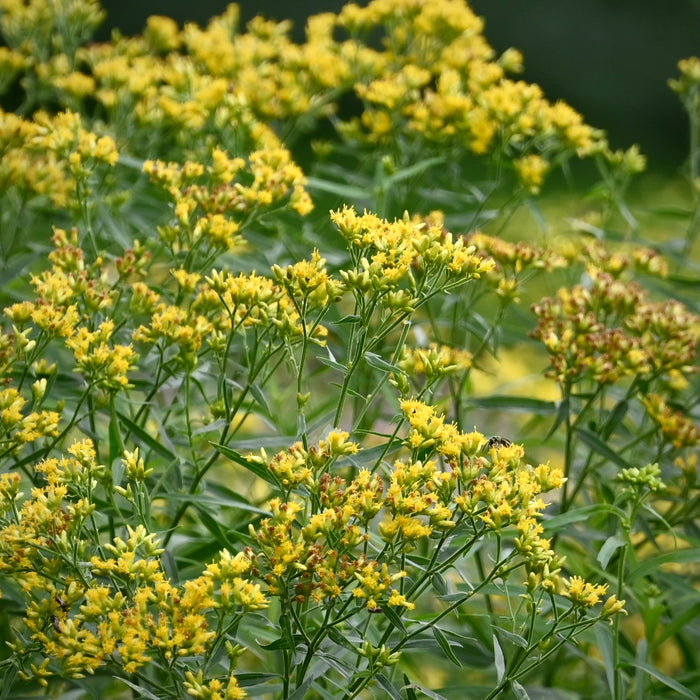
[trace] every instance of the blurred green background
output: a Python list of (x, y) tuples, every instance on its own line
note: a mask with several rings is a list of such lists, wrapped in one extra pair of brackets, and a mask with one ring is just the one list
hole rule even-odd
[[(540, 84), (550, 100), (563, 99), (579, 110), (590, 124), (605, 129), (614, 148), (625, 148), (637, 142), (648, 157), (650, 170), (672, 172), (677, 170), (687, 155), (688, 145), (687, 120), (676, 97), (667, 86), (667, 79), (677, 74), (676, 64), (680, 58), (700, 54), (700, 0), (481, 0), (471, 0), (471, 7), (486, 20), (486, 37), (499, 52), (511, 46), (522, 50), (525, 60), (524, 80)], [(204, 23), (213, 15), (220, 13), (228, 3), (224, 0), (102, 0), (109, 17), (98, 38), (107, 39), (115, 26), (128, 36), (143, 30), (146, 17), (152, 14), (169, 15), (181, 24), (186, 21)], [(323, 11), (338, 11), (345, 3), (340, 0), (298, 0), (293, 3), (271, 0), (243, 1), (239, 3), (244, 23), (259, 13), (269, 18), (294, 20), (294, 38), (302, 41), (305, 17)]]

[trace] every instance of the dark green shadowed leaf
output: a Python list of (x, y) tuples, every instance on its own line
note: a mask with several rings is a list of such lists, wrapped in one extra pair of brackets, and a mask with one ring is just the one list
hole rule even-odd
[(451, 649), (449, 642), (441, 630), (437, 626), (433, 626), (432, 629), (433, 635), (446, 657), (455, 665), (462, 668), (462, 665)]
[(627, 665), (643, 671), (677, 693), (677, 697), (687, 698), (689, 700), (698, 700), (698, 696), (680, 683), (669, 676), (665, 674), (655, 667), (647, 663), (635, 658), (634, 660), (628, 662)]
[(399, 691), (384, 674), (380, 673), (376, 677), (377, 684), (383, 688), (384, 690), (392, 700), (403, 700), (403, 699)]
[(680, 549), (675, 551), (662, 553), (649, 558), (644, 561), (629, 572), (627, 580), (630, 583), (637, 579), (658, 571), (662, 565), (672, 563), (681, 564), (697, 562), (700, 558), (700, 548), (694, 548)]
[(403, 621), (396, 611), (392, 607), (387, 605), (383, 610), (384, 613), (393, 626), (400, 630), (404, 635), (406, 632), (406, 628)]
[(404, 687), (406, 691), (406, 696), (407, 700), (417, 700), (417, 696), (406, 674), (403, 675)]
[(281, 675), (273, 673), (243, 673), (239, 674), (235, 674), (240, 687), (249, 687), (262, 684), (272, 680), (282, 679)]
[(134, 691), (137, 693), (133, 696), (139, 698), (143, 700), (160, 700), (160, 698), (141, 685), (135, 684), (123, 678), (115, 676), (115, 679), (120, 682), (125, 684)]
[(131, 420), (128, 416), (120, 412), (116, 412), (120, 421), (128, 428), (130, 432), (137, 436), (147, 447), (170, 461), (174, 461), (177, 459), (176, 455), (159, 441), (153, 437), (142, 428)]
[(558, 402), (519, 396), (513, 396), (498, 395), (478, 398), (470, 398), (469, 402), (473, 407), (497, 410), (531, 413), (542, 415), (548, 415), (557, 412)]
[(624, 519), (627, 515), (620, 509), (611, 505), (601, 503), (571, 510), (561, 514), (549, 518), (545, 518), (542, 523), (547, 533), (551, 533), (559, 531), (567, 527), (572, 524), (589, 520), (592, 516), (604, 513), (610, 513), (616, 515), (619, 519)]
[(621, 424), (627, 414), (629, 407), (629, 402), (625, 400), (618, 403), (615, 407), (610, 415), (607, 419), (602, 434), (603, 437), (608, 438), (614, 433), (616, 428)]
[(415, 176), (421, 174), (430, 168), (437, 165), (444, 163), (444, 157), (431, 157), (418, 162), (412, 165), (402, 169), (385, 179), (383, 183), (385, 190), (400, 182)]
[(587, 429), (579, 428), (574, 431), (583, 442), (595, 452), (605, 458), (610, 462), (618, 465), (623, 468), (630, 468), (633, 466), (623, 458), (617, 452), (612, 449), (604, 442), (600, 438), (597, 434)]
[(338, 183), (313, 177), (306, 177), (308, 186), (312, 190), (316, 189), (322, 191), (342, 197), (345, 201), (352, 200), (371, 199), (371, 193), (363, 188), (350, 185), (346, 183)]
[(208, 509), (200, 504), (195, 500), (192, 504), (198, 515), (202, 523), (206, 528), (208, 532), (215, 540), (220, 548), (235, 550), (236, 546), (235, 542), (231, 539), (225, 530), (215, 517), (212, 517)]
[(249, 460), (235, 450), (227, 446), (211, 442), (210, 444), (219, 452), (226, 457), (230, 459), (273, 486), (277, 489), (281, 489), (280, 485), (274, 474), (265, 466)]

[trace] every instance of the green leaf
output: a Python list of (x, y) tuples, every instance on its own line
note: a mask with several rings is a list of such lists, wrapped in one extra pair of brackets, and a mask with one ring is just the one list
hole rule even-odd
[(270, 515), (269, 511), (254, 505), (246, 498), (220, 483), (212, 482), (207, 484), (206, 502), (210, 502), (214, 505), (239, 509), (257, 513), (268, 516)]
[(270, 673), (242, 673), (240, 674), (236, 673), (235, 676), (240, 687), (248, 687), (261, 684), (271, 680), (275, 680), (283, 678), (280, 674)]
[(298, 646), (305, 641), (301, 635), (293, 635), (291, 638), (281, 637), (267, 644), (262, 644), (258, 642), (258, 645), (263, 649), (267, 651), (283, 650)]
[(600, 563), (602, 568), (606, 569), (609, 562), (614, 553), (621, 547), (625, 546), (628, 543), (624, 539), (616, 535), (612, 535), (606, 539), (598, 554), (597, 559)]
[(403, 699), (399, 691), (383, 673), (379, 673), (375, 678), (379, 687), (380, 685), (392, 700), (403, 700)]
[(120, 486), (122, 482), (125, 471), (125, 467), (123, 462), (121, 458), (115, 458), (111, 463), (112, 485), (115, 486)]
[(320, 355), (316, 359), (323, 364), (339, 371), (344, 374), (348, 372), (348, 367), (328, 357)]
[(612, 630), (606, 625), (595, 625), (594, 630), (598, 645), (598, 649), (601, 654), (607, 682), (610, 693), (610, 698), (614, 697), (615, 691), (615, 683), (616, 665), (614, 656)]
[(286, 700), (304, 700), (307, 696), (307, 692), (311, 686), (315, 679), (316, 678), (308, 678), (306, 681), (296, 688), (296, 689), (292, 694), (288, 696)]
[[(416, 683), (411, 683), (406, 687), (407, 693), (407, 698), (414, 699), (418, 700), (413, 689), (420, 691), (419, 692), (424, 695), (432, 700), (448, 700), (445, 696), (441, 695), (434, 691), (428, 689)], [(408, 691), (412, 691), (409, 696)]]
[(135, 684), (131, 682), (124, 678), (117, 676), (113, 676), (114, 678), (130, 687), (136, 693), (135, 697), (137, 697), (143, 700), (159, 700), (158, 696), (157, 696), (150, 691), (144, 688), (142, 684)]
[(118, 159), (118, 164), (137, 171), (142, 174), (144, 161), (140, 159), (120, 153)]
[(384, 613), (391, 624), (405, 634), (407, 631), (403, 621), (397, 612), (391, 606), (387, 605), (387, 606), (383, 608)]
[(112, 409), (108, 429), (108, 437), (109, 453), (108, 460), (111, 465), (118, 457), (120, 457), (123, 453), (124, 448), (120, 430), (118, 417), (113, 407)]
[(509, 631), (505, 629), (500, 629), (499, 633), (502, 637), (515, 645), (525, 649), (528, 647), (528, 643), (526, 639), (520, 635)]
[[(329, 627), (327, 632), (328, 636), (334, 643), (347, 649), (354, 653), (357, 651), (357, 646), (348, 636), (347, 632), (342, 633), (335, 627)], [(358, 639), (357, 644), (361, 643)]]
[(656, 215), (669, 218), (688, 219), (693, 215), (693, 210), (678, 206), (670, 205), (664, 205), (662, 206), (657, 206), (649, 208), (649, 211)]
[(432, 626), (432, 633), (445, 655), (452, 663), (461, 668), (462, 665), (455, 655), (450, 646), (449, 642), (441, 630), (436, 626)]
[(266, 396), (261, 387), (256, 383), (252, 383), (250, 386), (250, 390), (252, 395), (260, 406), (262, 407), (266, 414), (268, 416), (272, 415), (268, 401)]
[(382, 184), (384, 189), (388, 189), (392, 186), (400, 182), (420, 174), (432, 167), (445, 162), (443, 157), (431, 157), (400, 170), (385, 179)]
[(700, 278), (696, 277), (685, 277), (678, 275), (671, 275), (666, 279), (676, 285), (687, 287), (693, 290), (697, 290), (700, 285)]
[[(646, 686), (643, 669), (639, 666), (636, 667), (634, 686), (636, 686), (638, 700), (642, 700), (645, 694)], [(635, 654), (635, 661), (644, 664), (648, 653), (648, 644), (645, 637), (641, 637), (637, 644)]]
[(601, 440), (597, 434), (587, 429), (578, 428), (574, 431), (580, 438), (582, 442), (592, 449), (593, 451), (607, 459), (608, 461), (626, 469), (631, 467), (630, 463), (628, 462)]
[(673, 619), (664, 627), (662, 632), (654, 639), (654, 646), (658, 647), (667, 639), (675, 635), (692, 620), (700, 615), (700, 603), (696, 603), (682, 613), (674, 615)]
[(657, 571), (662, 565), (670, 563), (686, 563), (697, 562), (700, 557), (700, 548), (694, 547), (695, 548), (680, 549), (670, 552), (665, 552), (645, 560), (629, 572), (627, 578), (628, 583)]
[(228, 446), (210, 442), (213, 447), (224, 456), (230, 459), (273, 486), (280, 491), (281, 487), (276, 477), (267, 467), (256, 462), (250, 461), (245, 457), (233, 449)]
[(402, 370), (397, 366), (393, 365), (385, 360), (375, 353), (367, 352), (363, 355), (366, 363), (375, 369), (395, 373), (402, 373)]
[(346, 183), (333, 182), (313, 177), (306, 177), (307, 184), (310, 189), (315, 189), (342, 197), (344, 201), (353, 200), (371, 199), (371, 193), (366, 189), (350, 185)]
[(515, 700), (530, 700), (530, 697), (527, 692), (525, 688), (516, 680), (512, 680), (510, 684), (511, 688), (513, 691)]
[(433, 588), (439, 595), (446, 595), (448, 590), (446, 582), (443, 576), (439, 573), (434, 573), (431, 577), (430, 581)]
[(594, 515), (601, 514), (607, 512), (615, 515), (622, 519), (626, 517), (625, 513), (621, 509), (608, 504), (600, 503), (571, 510), (544, 520), (542, 524), (547, 533), (556, 532), (561, 530), (574, 523), (586, 521)]
[(362, 318), (360, 315), (355, 314), (351, 314), (345, 316), (337, 321), (333, 321), (333, 325), (353, 324), (357, 324), (361, 322)]
[(204, 525), (209, 533), (216, 541), (220, 548), (235, 549), (235, 544), (230, 538), (217, 519), (211, 515), (210, 511), (191, 496), (189, 497), (192, 502), (192, 506), (198, 514), (201, 521)]
[(494, 661), (497, 674), (497, 680), (499, 684), (503, 680), (506, 671), (505, 658), (497, 637), (496, 634), (493, 634)]
[(504, 411), (534, 413), (542, 415), (556, 413), (559, 402), (545, 400), (519, 396), (496, 395), (494, 396), (475, 398), (470, 398), (469, 403), (475, 407), (489, 409), (495, 409)]
[(610, 437), (618, 426), (622, 423), (629, 409), (629, 403), (626, 399), (617, 404), (605, 422), (603, 429), (603, 435), (606, 439)]
[(171, 461), (176, 461), (177, 457), (173, 452), (168, 449), (158, 440), (154, 438), (147, 432), (123, 413), (117, 412), (120, 421), (127, 427), (129, 431), (135, 435), (150, 449)]
[(406, 696), (407, 700), (417, 700), (417, 697), (412, 685), (409, 680), (406, 674), (403, 674), (404, 689), (406, 690)]
[(672, 678), (668, 676), (650, 664), (635, 658), (634, 660), (625, 663), (634, 668), (642, 670), (663, 684), (675, 691), (678, 695), (689, 700), (698, 700), (698, 696), (690, 690)]
[(0, 685), (0, 700), (4, 700), (9, 697), (9, 693), (13, 690), (15, 680), (18, 674), (18, 670), (16, 666), (10, 666), (12, 667), (2, 669), (2, 682)]
[(547, 440), (554, 434), (561, 424), (568, 420), (570, 409), (570, 399), (567, 397), (558, 403), (555, 419), (550, 429), (544, 439)]

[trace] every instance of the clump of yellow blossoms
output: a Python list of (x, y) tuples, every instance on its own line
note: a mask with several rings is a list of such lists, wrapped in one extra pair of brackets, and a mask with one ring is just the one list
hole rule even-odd
[(0, 545), (3, 555), (0, 570), (19, 584), (28, 600), (25, 620), (30, 642), (14, 644), (15, 652), (30, 662), (38, 651), (45, 660), (38, 666), (31, 665), (34, 673), (19, 671), (25, 678), (34, 675), (45, 685), (47, 677), (54, 673), (77, 679), (93, 673), (101, 666), (117, 662), (129, 675), (156, 658), (168, 660), (208, 654), (217, 635), (210, 620), (266, 608), (265, 594), (246, 575), (252, 564), (242, 553), (233, 557), (225, 550), (207, 566), (202, 575), (175, 586), (167, 577), (159, 558), (163, 551), (154, 532), (149, 534), (143, 525), (126, 526), (126, 538), (116, 536), (111, 543), (102, 541), (98, 531), (94, 501), (107, 468), (97, 462), (93, 444), (86, 439), (69, 447), (70, 457), (48, 459), (36, 465), (36, 475), (42, 475), (45, 486), (33, 488), (30, 498), (25, 498), (17, 474), (2, 474), (0, 493)]
[(0, 191), (12, 187), (24, 192), (31, 196), (43, 195), (58, 207), (74, 206), (77, 188), (86, 186), (88, 178), (99, 164), (114, 166), (119, 156), (114, 139), (108, 135), (99, 136), (83, 126), (83, 119), (79, 113), (66, 111), (53, 115), (39, 111), (32, 120), (27, 120), (12, 113), (4, 112), (0, 107), (0, 151), (3, 155), (0, 165)]
[(648, 299), (643, 289), (636, 284), (614, 278), (608, 273), (590, 266), (591, 286), (578, 285), (570, 289), (561, 289), (556, 298), (547, 298), (535, 305), (534, 310), (540, 321), (533, 335), (547, 346), (552, 363), (551, 375), (560, 383), (570, 385), (585, 381), (601, 384), (611, 384), (626, 378), (656, 379), (668, 386), (677, 378), (695, 372), (694, 365), (700, 319), (677, 301), (655, 302)]
[[(400, 406), (411, 429), (404, 443), (414, 457), (395, 461), (387, 470), (362, 468), (349, 480), (333, 473), (331, 465), (344, 456), (362, 464), (362, 451), (343, 432), (332, 431), (326, 440), (308, 449), (298, 443), (270, 458), (265, 452), (247, 459), (266, 466), (288, 499), (275, 498), (267, 504), (273, 515), (250, 530), (255, 543), (246, 551), (255, 563), (252, 569), (266, 580), (271, 594), (282, 596), (291, 591), (300, 605), (309, 598), (328, 607), (351, 591), (352, 597), (362, 599), (370, 613), (387, 605), (414, 609), (413, 594), (421, 588), (415, 583), (408, 589), (400, 583), (409, 573), (398, 564), (430, 537), (446, 542), (460, 532), (468, 533), (469, 544), (458, 550), (464, 557), (473, 544), (491, 532), (500, 536), (513, 529), (515, 550), (494, 568), (494, 576), (516, 567), (511, 559), (519, 554), (532, 582), (549, 592), (559, 591), (561, 563), (544, 537), (540, 519), (546, 504), (540, 494), (560, 487), (564, 482), (562, 471), (543, 464), (535, 467), (525, 463), (523, 447), (506, 441), (496, 444), (477, 432), (464, 433), (429, 406), (417, 400), (403, 400)], [(371, 547), (374, 530), (384, 545)], [(421, 575), (433, 574), (443, 568), (436, 563), (435, 570)], [(592, 607), (598, 599), (585, 603)]]
[[(446, 470), (439, 469), (437, 459), (398, 460), (381, 476), (364, 467), (348, 478), (333, 472), (343, 459), (362, 460), (362, 452), (344, 431), (334, 431), (308, 450), (299, 444), (269, 459), (263, 452), (258, 461), (267, 466), (288, 497), (267, 503), (271, 516), (250, 527), (250, 543), (236, 555), (224, 549), (199, 575), (175, 585), (167, 576), (157, 535), (140, 524), (104, 543), (99, 534), (95, 500), (106, 474), (89, 439), (73, 444), (65, 457), (47, 459), (34, 467), (44, 484), (25, 498), (18, 475), (3, 474), (0, 484), (0, 547), (3, 551), (1, 573), (14, 579), (28, 598), (25, 622), (30, 642), (12, 646), (33, 670), (21, 671), (23, 678), (32, 675), (44, 683), (55, 672), (73, 679), (94, 673), (103, 665), (117, 663), (129, 675), (153, 663), (179, 666), (178, 658), (208, 658), (215, 648), (221, 623), (232, 624), (243, 615), (268, 608), (270, 595), (290, 602), (299, 613), (309, 600), (325, 606), (328, 615), (343, 616), (360, 602), (369, 620), (388, 607), (411, 611), (419, 600), (420, 581), (445, 569), (445, 563), (435, 559), (427, 571), (403, 585), (412, 570), (410, 554), (435, 534), (443, 545), (462, 531), (469, 538), (456, 552), (465, 557), (471, 546), (491, 532), (499, 536), (515, 524), (515, 549), (496, 564), (490, 576), (506, 577), (518, 565), (514, 557), (520, 556), (530, 577), (529, 594), (534, 594), (533, 580), (540, 580), (543, 592), (558, 589), (560, 566), (537, 521), (545, 504), (538, 494), (562, 484), (561, 472), (544, 465), (533, 468), (525, 463), (520, 445), (493, 445), (478, 432), (463, 434), (426, 404), (404, 400), (401, 407), (411, 427), (406, 443), (414, 455), (427, 450), (446, 460)], [(565, 593), (575, 603), (593, 606), (605, 589), (571, 580)], [(124, 452), (124, 461), (131, 484), (148, 476), (143, 467), (133, 471), (139, 453)], [(192, 691), (202, 687), (205, 678), (183, 667), (180, 682)], [(232, 666), (227, 677), (205, 680), (212, 688), (224, 684), (239, 693)]]
[(272, 134), (266, 140), (274, 142), (264, 149), (251, 151), (247, 162), (241, 157), (231, 158), (224, 150), (217, 148), (211, 153), (212, 164), (206, 167), (198, 162), (187, 161), (183, 164), (146, 161), (143, 167), (149, 178), (172, 197), (175, 217), (173, 223), (159, 228), (160, 237), (173, 252), (188, 251), (197, 246), (216, 251), (231, 250), (242, 243), (241, 230), (251, 218), (251, 212), (277, 206), (289, 197), (291, 208), (302, 214), (307, 214), (312, 208), (311, 200), (304, 189), (305, 179), (299, 168), (292, 162), (289, 152), (278, 143)]

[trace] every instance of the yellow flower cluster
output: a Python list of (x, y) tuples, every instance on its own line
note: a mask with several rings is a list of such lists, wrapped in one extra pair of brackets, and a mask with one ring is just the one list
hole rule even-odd
[(427, 348), (418, 348), (403, 346), (398, 364), (402, 371), (411, 377), (423, 376), (428, 384), (446, 375), (466, 371), (472, 367), (472, 356), (469, 351), (431, 342)]
[[(33, 654), (39, 651), (46, 661), (32, 669), (42, 683), (54, 672), (78, 679), (106, 664), (118, 664), (128, 675), (157, 660), (206, 655), (217, 635), (210, 625), (225, 616), (263, 609), (268, 603), (259, 585), (249, 580), (251, 561), (243, 552), (235, 556), (223, 550), (199, 577), (174, 585), (166, 577), (160, 558), (163, 551), (154, 533), (148, 533), (143, 525), (126, 526), (126, 538), (116, 536), (110, 544), (97, 542), (89, 524), (95, 516), (94, 491), (106, 468), (97, 462), (91, 440), (82, 440), (69, 447), (69, 456), (48, 459), (36, 465), (36, 473), (44, 476), (44, 486), (33, 488), (29, 498), (24, 498), (18, 474), (3, 474), (0, 478), (0, 572), (11, 577), (22, 587), (28, 600), (25, 621), (31, 640), (24, 652)], [(233, 675), (227, 681), (234, 688)]]
[(694, 363), (696, 357), (700, 319), (678, 301), (652, 302), (638, 285), (617, 279), (590, 266), (591, 285), (560, 289), (556, 298), (545, 298), (532, 307), (539, 320), (533, 336), (544, 343), (549, 353), (552, 366), (550, 373), (558, 382), (568, 385), (588, 380), (596, 384), (613, 384), (627, 377), (661, 380), (666, 386), (677, 385), (679, 380), (695, 371)]
[[(200, 310), (207, 315), (216, 330), (208, 341), (214, 348), (217, 344), (217, 333), (229, 334), (251, 328), (257, 328), (261, 335), (269, 335), (271, 344), (275, 335), (290, 339), (297, 339), (305, 334), (301, 316), (310, 309), (309, 301), (325, 305), (334, 300), (329, 294), (340, 293), (340, 286), (325, 272), (324, 261), (319, 258), (312, 263), (300, 262), (283, 272), (280, 268), (273, 268), (273, 275), (283, 283), (277, 284), (275, 280), (255, 273), (235, 275), (225, 271), (214, 270), (199, 289), (193, 303), (193, 309)], [(328, 329), (317, 323), (309, 332), (310, 339), (323, 346)], [(290, 279), (302, 275), (303, 281)], [(304, 291), (300, 291), (299, 284), (304, 285)], [(298, 292), (306, 296), (297, 298)], [(311, 266), (315, 277), (311, 277)]]
[(71, 56), (77, 47), (89, 38), (106, 16), (98, 0), (83, 0), (76, 2), (69, 0), (36, 0), (28, 3), (23, 0), (1, 0), (0, 5), (0, 29), (8, 45), (19, 54), (29, 56), (35, 61), (47, 60), (52, 55), (61, 53)]
[(286, 450), (268, 458), (263, 448), (260, 457), (249, 457), (250, 460), (263, 464), (269, 469), (288, 494), (293, 489), (303, 485), (312, 490), (318, 489), (321, 482), (327, 475), (333, 464), (339, 457), (355, 454), (358, 450), (358, 445), (348, 439), (349, 435), (346, 431), (334, 430), (329, 432), (326, 438), (319, 441), (318, 445), (312, 445), (307, 449), (299, 442), (295, 443)]
[(489, 236), (480, 231), (476, 231), (467, 235), (466, 240), (470, 246), (474, 246), (479, 253), (494, 261), (494, 268), (485, 278), (495, 289), (496, 293), (501, 300), (519, 302), (520, 287), (523, 276), (535, 270), (545, 270), (550, 271), (565, 267), (567, 263), (566, 258), (552, 249), (544, 249), (525, 241), (514, 243), (495, 236)]
[(48, 255), (53, 267), (30, 279), (37, 296), (36, 302), (24, 301), (5, 308), (4, 313), (13, 322), (18, 346), (23, 346), (24, 360), (31, 364), (33, 357), (39, 357), (52, 338), (64, 339), (65, 346), (72, 351), (76, 362), (75, 370), (85, 376), (90, 386), (110, 392), (130, 387), (127, 374), (133, 370), (138, 356), (130, 345), (114, 342), (115, 324), (112, 319), (98, 320), (104, 313), (109, 313), (115, 303), (116, 295), (108, 277), (104, 261), (99, 257), (90, 266), (85, 263), (83, 250), (78, 246), (78, 230), (73, 228), (69, 233), (62, 229), (55, 229), (52, 239), (55, 249)]
[[(307, 180), (291, 153), (295, 136), (337, 111), (341, 95), (353, 90), (364, 106), (356, 120), (332, 119), (348, 147), (401, 154), (382, 160), (373, 192), (386, 197), (392, 168), (435, 153), (458, 164), (467, 155), (494, 155), (519, 180), (518, 196), (539, 191), (550, 169), (570, 156), (600, 153), (634, 171), (644, 162), (637, 151), (610, 155), (605, 139), (564, 103), (550, 104), (537, 86), (506, 77), (521, 70), (521, 57), (512, 49), (497, 57), (482, 35), (483, 23), (462, 0), (374, 0), (310, 18), (303, 45), (289, 39), (290, 24), (255, 19), (241, 32), (234, 4), (204, 28), (151, 16), (142, 36), (82, 45), (103, 15), (95, 0), (0, 0), (0, 86), (26, 92), (25, 112), (51, 104), (28, 119), (0, 110), (0, 197), (3, 203), (74, 207), (80, 225), (54, 231), (48, 267), (29, 276), (30, 292), (3, 310), (9, 326), (0, 331), (0, 456), (11, 457), (0, 475), (0, 569), (25, 607), (23, 632), (13, 637), (11, 648), (21, 679), (78, 678), (100, 671), (137, 678), (167, 697), (240, 698), (245, 696), (233, 671), (242, 648), (232, 645), (244, 614), (268, 610), (286, 660), (308, 654), (297, 674), (296, 696), (316, 652), (353, 615), (396, 632), (432, 580), (463, 573), (454, 563), (483, 545), (499, 555), (485, 585), (521, 567), (530, 599), (561, 591), (579, 613), (599, 603), (607, 590), (575, 577), (560, 581), (561, 562), (543, 528), (544, 494), (567, 481), (560, 469), (527, 463), (523, 446), (462, 429), (410, 391), (430, 392), (445, 375), (467, 372), (477, 360), (467, 351), (418, 337), (420, 347), (408, 347), (411, 321), (423, 325), (441, 295), (480, 277), (504, 302), (517, 300), (523, 274), (565, 266), (566, 255), (485, 235), (453, 236), (440, 212), (391, 220), (346, 206), (329, 215), (342, 240), (331, 253), (296, 254), (311, 227), (287, 242), (268, 235), (268, 222), (283, 232), (288, 209), (303, 217), (312, 210)], [(675, 392), (693, 369), (699, 321), (678, 302), (654, 303), (624, 276), (635, 270), (663, 276), (667, 264), (651, 250), (612, 254), (593, 242), (568, 255), (589, 266), (590, 285), (566, 289), (534, 307), (540, 322), (535, 333), (551, 354), (554, 377), (564, 384), (642, 379)], [(218, 530), (221, 548), (242, 539), (241, 551), (225, 549), (193, 573), (174, 542), (220, 524), (202, 508), (220, 476), (218, 459), (236, 444), (238, 428), (260, 416), (272, 417), (285, 412), (273, 429), (297, 423), (298, 442), (270, 457), (262, 450), (245, 465), (274, 489), (265, 511), (242, 499), (248, 532)], [(110, 188), (137, 173), (133, 198), (147, 197), (140, 224), (161, 236), (129, 243), (133, 221), (93, 217), (103, 198), (88, 198), (103, 173)], [(312, 366), (322, 362), (340, 383), (336, 427), (314, 443), (303, 406), (318, 410)], [(678, 447), (698, 444), (698, 430), (660, 394), (649, 393), (645, 407), (664, 440)], [(379, 442), (386, 431), (375, 420), (387, 410), (384, 380), (398, 387), (403, 399), (394, 437), (365, 451), (350, 438), (365, 431)], [(400, 659), (387, 645), (387, 638), (355, 646), (355, 663), (377, 669)], [(289, 388), (297, 393), (297, 416), (283, 411)], [(611, 597), (600, 615), (620, 613), (623, 603)], [(29, 442), (34, 454), (16, 457)], [(695, 66), (681, 67), (693, 79)]]
[[(297, 45), (289, 37), (290, 23), (254, 19), (239, 33), (239, 9), (233, 4), (203, 28), (190, 23), (181, 29), (167, 17), (150, 17), (143, 35), (104, 44), (93, 43), (76, 49), (102, 17), (97, 2), (26, 3), (4, 0), (3, 26), (11, 49), (4, 60), (18, 70), (33, 64), (39, 83), (62, 103), (77, 109), (89, 96), (108, 112), (119, 141), (128, 139), (137, 154), (141, 145), (201, 161), (221, 146), (237, 158), (245, 155), (262, 133), (273, 139), (269, 124), (275, 121), (306, 129), (317, 119), (337, 111), (339, 95), (353, 89), (364, 105), (361, 116), (337, 124), (345, 138), (376, 144), (421, 142), (424, 148), (460, 145), (475, 154), (502, 153), (525, 189), (537, 193), (555, 157), (575, 153), (582, 156), (609, 151), (603, 135), (584, 123), (581, 115), (563, 102), (549, 103), (538, 86), (505, 77), (522, 69), (521, 54), (509, 48), (499, 58), (483, 36), (483, 23), (463, 0), (439, 0), (429, 3), (374, 0), (362, 8), (350, 3), (336, 15), (325, 13), (308, 19), (305, 42)], [(284, 147), (267, 144), (260, 163), (250, 162), (256, 181), (260, 171), (281, 170), (278, 160), (290, 161)], [(293, 188), (296, 209), (307, 212), (310, 206), (298, 179)], [(274, 191), (273, 178), (264, 174), (265, 187), (252, 188), (256, 199)], [(376, 48), (377, 33), (382, 41), (382, 50)]]
[(13, 187), (31, 195), (41, 195), (47, 197), (57, 207), (75, 206), (76, 189), (78, 181), (86, 181), (93, 172), (97, 163), (112, 166), (117, 162), (118, 154), (114, 140), (109, 136), (99, 136), (82, 126), (82, 118), (78, 113), (67, 111), (51, 116), (45, 112), (38, 112), (31, 121), (0, 109), (0, 191)]
[(159, 228), (160, 236), (173, 252), (189, 251), (198, 247), (215, 251), (226, 251), (240, 245), (242, 241), (240, 230), (255, 212), (264, 211), (288, 199), (292, 209), (306, 215), (312, 208), (310, 199), (304, 188), (305, 179), (300, 169), (291, 159), (290, 153), (276, 142), (276, 138), (270, 133), (265, 140), (274, 142), (266, 148), (250, 152), (247, 163), (242, 157), (231, 158), (222, 148), (215, 148), (211, 155), (212, 163), (206, 167), (198, 162), (186, 161), (183, 165), (147, 160), (142, 168), (155, 183), (169, 194), (173, 201), (174, 219), (171, 224)]
[[(43, 437), (52, 437), (58, 435), (58, 428), (60, 417), (58, 412), (50, 410), (45, 410), (26, 412), (27, 399), (22, 396), (18, 389), (10, 387), (0, 390), (0, 450), (5, 454)], [(36, 393), (45, 391), (46, 380), (36, 380), (33, 388)]]
[(678, 65), (680, 76), (669, 81), (670, 87), (692, 106), (693, 103), (697, 106), (700, 96), (700, 57), (695, 56), (679, 60)]
[(660, 431), (664, 442), (672, 444), (675, 449), (680, 449), (684, 447), (694, 447), (700, 443), (700, 429), (690, 416), (681, 411), (673, 409), (662, 395), (652, 392), (645, 396), (641, 400), (649, 415)]
[(374, 36), (379, 27), (384, 48), (381, 55), (380, 72), (355, 83), (355, 92), (363, 100), (364, 110), (361, 116), (345, 125), (345, 132), (355, 138), (377, 143), (409, 141), (421, 138), (428, 144), (463, 144), (476, 155), (499, 149), (506, 153), (525, 188), (533, 192), (538, 191), (550, 166), (549, 160), (554, 153), (574, 152), (581, 156), (608, 150), (603, 134), (584, 124), (580, 114), (562, 102), (548, 103), (538, 86), (508, 79), (505, 74), (521, 71), (522, 61), (519, 52), (509, 49), (498, 58), (483, 36), (483, 21), (461, 0), (444, 0), (428, 3), (374, 0), (365, 7), (349, 4), (338, 14), (338, 22), (356, 41), (361, 36)]
[[(525, 462), (523, 448), (504, 440), (487, 440), (480, 432), (463, 433), (431, 407), (417, 400), (404, 400), (400, 405), (411, 427), (406, 443), (415, 454), (433, 454), (445, 460), (448, 468), (442, 471), (434, 459), (397, 460), (388, 471), (386, 480), (364, 468), (347, 480), (327, 470), (334, 454), (355, 454), (358, 448), (340, 433), (341, 453), (325, 450), (322, 445), (306, 450), (299, 443), (271, 458), (265, 456), (248, 458), (267, 466), (288, 494), (298, 494), (285, 500), (275, 498), (267, 505), (272, 514), (250, 530), (254, 542), (246, 552), (254, 561), (253, 570), (267, 581), (270, 594), (283, 596), (290, 590), (300, 603), (310, 597), (317, 602), (334, 600), (347, 591), (366, 602), (368, 611), (395, 604), (411, 610), (414, 603), (393, 585), (407, 574), (394, 563), (430, 536), (447, 537), (466, 525), (483, 536), (488, 532), (502, 533), (513, 527), (515, 550), (521, 555), (532, 586), (553, 592), (558, 590), (561, 565), (538, 521), (546, 505), (540, 494), (563, 486), (563, 473), (544, 464), (534, 467)], [(367, 557), (367, 544), (375, 517), (376, 532), (385, 543), (384, 556), (373, 559)]]
[(348, 244), (355, 268), (339, 273), (347, 287), (356, 293), (381, 292), (384, 296), (384, 303), (395, 308), (412, 308), (424, 290), (442, 287), (456, 286), (469, 279), (476, 279), (493, 269), (494, 262), (476, 254), (474, 247), (467, 245), (461, 237), (455, 239), (451, 233), (440, 226), (412, 220), (407, 214), (403, 219), (390, 222), (368, 212), (358, 216), (353, 207), (346, 207), (331, 213), (331, 218)]
[(653, 249), (635, 245), (630, 251), (630, 246), (617, 246), (594, 239), (583, 238), (578, 245), (572, 245), (572, 241), (566, 243), (573, 249), (563, 255), (571, 261), (577, 260), (588, 268), (607, 273), (617, 279), (624, 279), (642, 274), (664, 278), (668, 276), (669, 270), (669, 263), (659, 252)]

